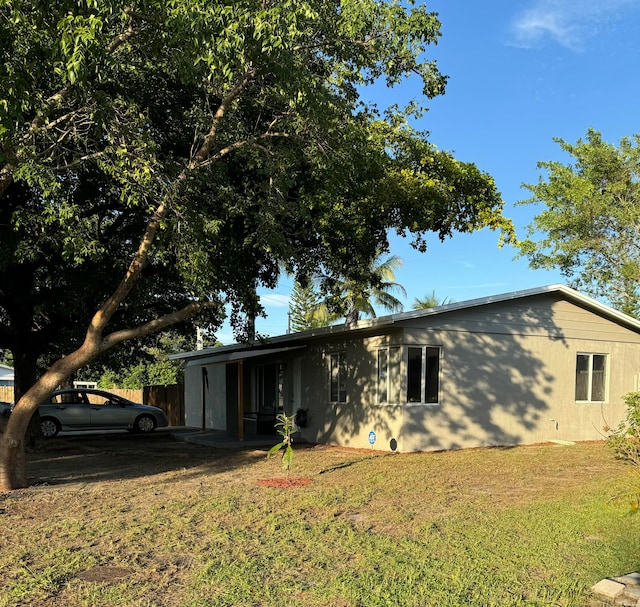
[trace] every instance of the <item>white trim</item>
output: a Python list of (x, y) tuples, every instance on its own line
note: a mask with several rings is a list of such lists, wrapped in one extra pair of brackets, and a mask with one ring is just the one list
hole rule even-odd
[[(302, 346), (283, 347), (258, 350), (237, 350), (221, 352), (215, 355), (213, 351), (209, 351), (210, 356), (202, 356), (202, 351), (200, 351), (201, 357), (195, 358), (186, 362), (186, 366), (197, 366), (227, 362), (231, 362), (243, 360), (285, 352), (304, 349), (306, 346)], [(180, 357), (176, 355), (173, 355), (174, 360)]]
[[(588, 382), (588, 391), (589, 399), (576, 399), (574, 393), (574, 399), (576, 404), (592, 405), (597, 404), (603, 405), (609, 402), (610, 367), (610, 354), (605, 352), (597, 352), (577, 351), (575, 357), (576, 373), (577, 371), (577, 360), (578, 356), (585, 356), (589, 357)], [(603, 356), (605, 364), (604, 373), (604, 400), (592, 400), (593, 378), (593, 356)]]

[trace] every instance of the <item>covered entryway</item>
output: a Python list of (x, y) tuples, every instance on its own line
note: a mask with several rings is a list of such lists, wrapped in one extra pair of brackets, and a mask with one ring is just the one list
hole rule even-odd
[(186, 425), (206, 430), (221, 430), (241, 440), (263, 435), (276, 435), (276, 416), (285, 409), (286, 394), (292, 390), (288, 369), (288, 352), (302, 349), (306, 346), (278, 348), (251, 349), (226, 353), (222, 351), (217, 356), (210, 351), (204, 356), (188, 361), (185, 369), (186, 381)]

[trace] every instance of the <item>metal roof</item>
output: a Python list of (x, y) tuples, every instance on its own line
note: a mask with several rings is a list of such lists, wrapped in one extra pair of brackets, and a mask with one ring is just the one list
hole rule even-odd
[[(170, 355), (171, 359), (191, 361), (196, 358), (199, 365), (205, 362), (221, 362), (225, 360), (236, 360), (303, 347), (292, 345), (298, 342), (306, 342), (312, 339), (350, 334), (386, 328), (404, 321), (435, 316), (455, 311), (543, 295), (557, 294), (565, 299), (622, 325), (634, 331), (640, 332), (640, 321), (562, 284), (553, 284), (545, 286), (511, 292), (458, 302), (454, 302), (426, 309), (414, 310), (376, 318), (362, 320), (351, 326), (341, 324), (272, 337), (260, 342), (248, 344), (235, 344)], [(292, 344), (286, 348), (283, 344)]]

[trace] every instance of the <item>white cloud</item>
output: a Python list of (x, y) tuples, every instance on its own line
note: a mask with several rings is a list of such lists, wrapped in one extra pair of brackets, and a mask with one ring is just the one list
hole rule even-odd
[(260, 296), (260, 300), (261, 304), (265, 307), (289, 307), (290, 295), (274, 294), (264, 294)]
[(523, 11), (512, 21), (510, 35), (510, 44), (524, 48), (533, 48), (549, 40), (573, 51), (582, 51), (589, 39), (598, 34), (601, 28), (622, 19), (624, 9), (636, 7), (640, 4), (640, 0), (533, 0), (531, 6)]

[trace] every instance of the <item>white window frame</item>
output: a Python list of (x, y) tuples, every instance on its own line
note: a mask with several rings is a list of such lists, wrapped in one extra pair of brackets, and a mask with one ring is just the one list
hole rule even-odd
[[(406, 347), (405, 360), (405, 366), (406, 370), (404, 392), (407, 406), (438, 406), (441, 402), (441, 385), (442, 359), (443, 355), (441, 346), (435, 345), (411, 345)], [(410, 351), (413, 349), (420, 350), (421, 358), (420, 396), (419, 400), (409, 400), (410, 378), (409, 379), (410, 369)], [(426, 392), (427, 384), (427, 362), (428, 358), (427, 353), (430, 350), (437, 350), (437, 358), (438, 362), (437, 375), (437, 387), (436, 402), (425, 401), (424, 397)]]
[[(575, 402), (580, 403), (604, 403), (608, 401), (608, 397), (609, 379), (610, 375), (609, 370), (609, 354), (600, 352), (583, 352), (581, 351), (576, 353), (575, 362), (575, 390), (574, 394)], [(594, 367), (593, 363), (596, 355), (604, 358), (604, 370), (603, 393), (603, 399), (593, 400), (593, 377)], [(578, 387), (577, 383), (578, 377), (578, 360), (580, 356), (588, 358), (587, 395), (587, 399), (578, 399)]]
[[(378, 405), (388, 405), (390, 401), (390, 351), (389, 347), (385, 347), (377, 349), (376, 371), (376, 401)], [(385, 357), (384, 371), (381, 367), (381, 356), (383, 353)]]

